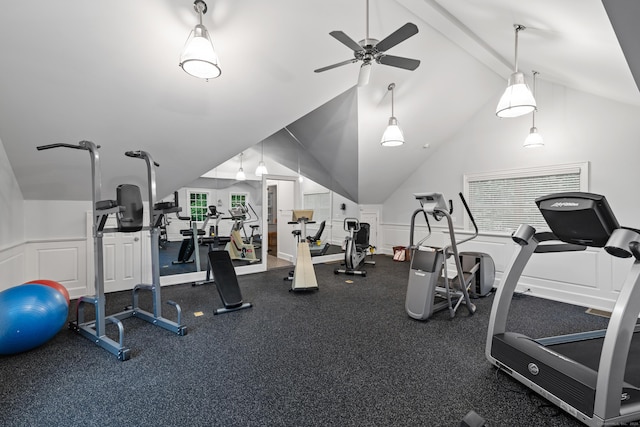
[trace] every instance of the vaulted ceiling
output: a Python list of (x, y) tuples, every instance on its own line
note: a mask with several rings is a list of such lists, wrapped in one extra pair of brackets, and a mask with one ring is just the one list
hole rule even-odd
[[(340, 29), (357, 41), (365, 35), (365, 0), (308, 2), (289, 0), (207, 0), (209, 10), (204, 19), (221, 60), (222, 77), (208, 82), (188, 76), (178, 66), (179, 53), (196, 19), (192, 0), (114, 0), (101, 2), (32, 0), (28, 2), (4, 2), (0, 16), (0, 48), (4, 65), (0, 77), (0, 136), (25, 199), (83, 200), (90, 199), (89, 160), (81, 151), (59, 149), (39, 153), (35, 146), (57, 142), (76, 143), (84, 138), (99, 144), (104, 188), (112, 189), (121, 182), (145, 182), (143, 164), (124, 157), (126, 150), (146, 149), (161, 166), (158, 172), (158, 195), (165, 196), (242, 151), (289, 130), (311, 150), (307, 153), (326, 169), (327, 162), (336, 168), (327, 172), (359, 203), (380, 203), (476, 113), (491, 114), (513, 67), (514, 23), (528, 27), (520, 36), (520, 69), (528, 74), (534, 69), (540, 72), (540, 80), (570, 87), (639, 106), (640, 96), (602, 1), (596, 0), (370, 0), (370, 37), (382, 39), (408, 21), (417, 24), (419, 33), (388, 52), (421, 60), (420, 68), (412, 72), (374, 63), (369, 86), (355, 89), (359, 65), (352, 64), (318, 74), (312, 70), (350, 58), (351, 52), (328, 34)], [(400, 148), (383, 148), (378, 143), (392, 110), (387, 85), (395, 82), (395, 112), (408, 142)], [(307, 117), (331, 117), (323, 105), (339, 105), (345, 98), (358, 108), (345, 113), (357, 120), (343, 120), (345, 128), (328, 130)], [(345, 158), (317, 141), (324, 139), (354, 140)], [(609, 14), (614, 9), (634, 12), (633, 0), (606, 1)], [(340, 122), (334, 115), (330, 123)]]

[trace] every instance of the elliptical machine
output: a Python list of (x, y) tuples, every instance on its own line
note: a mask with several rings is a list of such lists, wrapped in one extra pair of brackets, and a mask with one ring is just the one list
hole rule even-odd
[(359, 268), (365, 264), (375, 265), (375, 261), (371, 260), (366, 260), (367, 253), (372, 248), (369, 242), (370, 225), (367, 223), (361, 223), (355, 218), (345, 218), (344, 223), (344, 228), (349, 234), (346, 239), (344, 268), (339, 268), (334, 270), (335, 274), (343, 273), (350, 275), (359, 275), (366, 276), (366, 271)]
[[(465, 272), (462, 261), (463, 253), (458, 253), (458, 245), (473, 239), (478, 236), (478, 228), (463, 195), (458, 193), (474, 228), (474, 235), (461, 240), (456, 240), (451, 214), (454, 210), (450, 199), (448, 208), (443, 195), (439, 193), (417, 193), (413, 195), (420, 202), (421, 208), (416, 210), (411, 217), (410, 232), (411, 266), (405, 305), (406, 310), (409, 316), (415, 319), (422, 320), (428, 319), (436, 312), (448, 308), (450, 317), (454, 317), (459, 306), (464, 303), (471, 315), (475, 313), (476, 307), (471, 301), (469, 295), (469, 288), (475, 284), (475, 278), (480, 266)], [(450, 244), (441, 248), (421, 247), (422, 243), (430, 237), (431, 229), (428, 218), (430, 214), (437, 222), (446, 217), (450, 240)], [(423, 214), (427, 224), (428, 232), (427, 236), (414, 245), (415, 219), (419, 212)], [(447, 261), (452, 255), (456, 268), (457, 276), (452, 279), (448, 277)], [(490, 257), (484, 253), (485, 259)]]

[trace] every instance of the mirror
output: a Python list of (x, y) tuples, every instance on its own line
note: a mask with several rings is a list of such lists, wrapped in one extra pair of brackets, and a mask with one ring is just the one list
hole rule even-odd
[[(160, 276), (171, 276), (202, 271), (207, 272), (207, 251), (221, 249), (229, 251), (235, 267), (262, 264), (262, 215), (263, 205), (262, 181), (248, 179), (243, 181), (227, 178), (201, 177), (176, 191), (173, 196), (163, 200), (177, 200), (182, 212), (167, 216), (162, 226), (160, 245)], [(197, 233), (198, 244), (194, 246), (194, 237)]]

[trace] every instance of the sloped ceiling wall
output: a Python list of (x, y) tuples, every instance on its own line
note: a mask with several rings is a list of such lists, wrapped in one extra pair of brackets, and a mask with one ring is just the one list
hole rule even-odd
[(319, 184), (353, 201), (358, 202), (358, 89), (354, 87), (292, 123), (263, 141), (265, 152), (269, 157), (294, 171), (300, 170), (301, 175), (305, 176)]

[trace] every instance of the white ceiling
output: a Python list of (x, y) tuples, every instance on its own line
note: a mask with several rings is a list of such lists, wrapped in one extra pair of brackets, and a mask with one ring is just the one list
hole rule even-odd
[[(188, 76), (177, 66), (181, 47), (197, 19), (190, 0), (115, 0), (96, 2), (77, 0), (3, 2), (0, 18), (0, 49), (4, 64), (0, 77), (0, 136), (25, 199), (90, 199), (89, 157), (77, 150), (36, 151), (36, 146), (58, 142), (75, 143), (85, 138), (100, 144), (105, 198), (119, 182), (145, 182), (144, 163), (124, 157), (125, 150), (146, 149), (161, 166), (158, 172), (158, 196), (165, 196), (350, 89), (357, 81), (358, 65), (352, 64), (319, 74), (314, 69), (350, 58), (350, 51), (327, 33), (340, 29), (357, 41), (365, 36), (365, 0), (308, 2), (289, 0), (207, 0), (209, 11), (204, 18), (221, 60), (222, 76), (208, 83)], [(601, 0), (371, 0), (370, 37), (382, 39), (405, 23), (414, 22), (420, 32), (388, 52), (422, 60), (420, 67), (413, 72), (375, 64), (369, 87), (358, 89), (359, 203), (381, 203), (440, 145), (445, 142), (473, 115), (496, 104), (513, 64), (515, 22), (528, 28), (520, 34), (520, 69), (529, 75), (532, 68), (540, 72), (540, 79), (640, 106), (640, 96)], [(395, 111), (408, 143), (397, 149), (381, 148), (378, 143), (392, 109), (386, 86), (395, 81)], [(259, 152), (249, 151), (246, 162)]]

